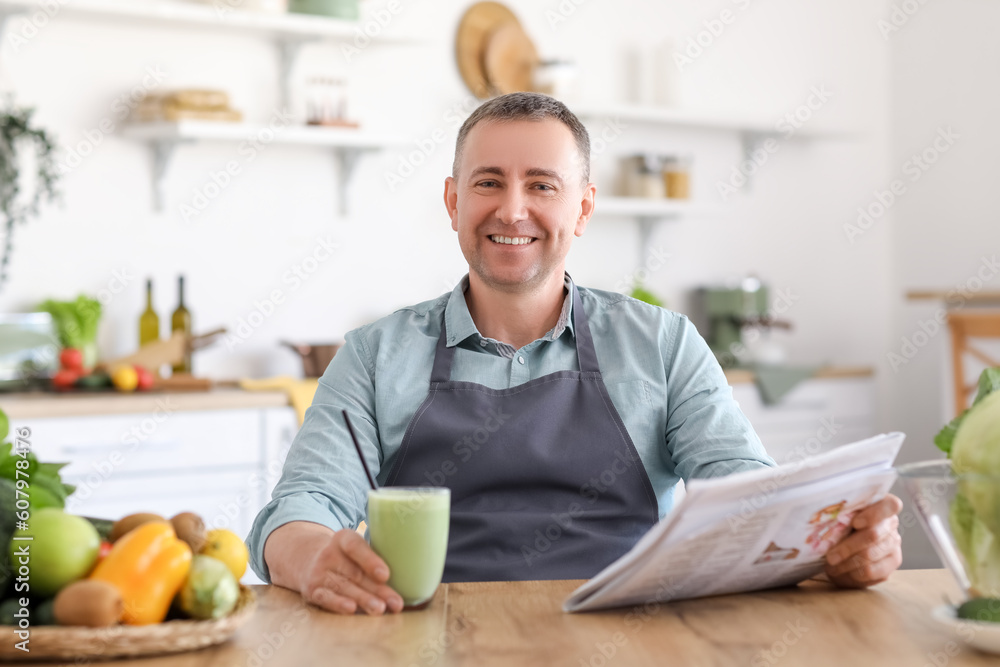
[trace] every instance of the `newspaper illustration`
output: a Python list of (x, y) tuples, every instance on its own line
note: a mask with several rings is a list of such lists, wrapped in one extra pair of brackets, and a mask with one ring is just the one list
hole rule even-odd
[(906, 435), (893, 432), (839, 447), (817, 456), (781, 466), (739, 473), (719, 478), (689, 480), (685, 498), (666, 516), (658, 522), (631, 550), (572, 593), (563, 604), (564, 611), (572, 612), (766, 589), (794, 584), (822, 572), (826, 552), (848, 533), (855, 513), (886, 495), (897, 477), (892, 465)]

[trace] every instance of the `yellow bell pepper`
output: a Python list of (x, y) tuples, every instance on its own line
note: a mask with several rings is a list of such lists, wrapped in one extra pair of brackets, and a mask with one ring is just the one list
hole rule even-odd
[(184, 583), (191, 566), (192, 554), (189, 546), (177, 538), (170, 523), (154, 521), (135, 528), (117, 541), (108, 555), (98, 563), (90, 577), (113, 584), (121, 593), (124, 604), (123, 622), (132, 625), (142, 625), (160, 623), (165, 619), (172, 600)]

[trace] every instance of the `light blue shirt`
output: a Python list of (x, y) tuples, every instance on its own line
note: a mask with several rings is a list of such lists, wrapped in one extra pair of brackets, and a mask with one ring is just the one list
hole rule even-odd
[[(337, 530), (358, 525), (365, 517), (368, 484), (340, 412), (346, 408), (370, 469), (380, 483), (386, 479), (411, 418), (427, 396), (436, 345), (444, 319), (448, 346), (457, 346), (451, 380), (474, 382), (496, 389), (509, 388), (560, 370), (579, 370), (569, 290), (557, 325), (545, 336), (519, 349), (479, 335), (464, 297), (468, 276), (449, 294), (406, 308), (351, 332), (319, 382), (317, 392), (289, 452), (271, 501), (257, 516), (247, 541), (253, 570), (265, 581), (270, 580), (263, 556), (265, 540), (274, 529), (296, 520), (310, 521)], [(658, 500), (660, 518), (671, 510), (676, 483), (681, 479), (719, 476), (774, 464), (735, 401), (721, 367), (701, 335), (685, 316), (612, 292), (578, 287), (589, 321), (604, 382), (637, 450)]]

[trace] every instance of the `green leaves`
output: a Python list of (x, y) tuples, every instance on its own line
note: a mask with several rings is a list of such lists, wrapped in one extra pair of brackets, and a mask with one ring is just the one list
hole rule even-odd
[(57, 328), (58, 335), (61, 345), (68, 348), (81, 348), (86, 344), (96, 341), (98, 323), (102, 313), (101, 302), (80, 294), (75, 301), (66, 301), (46, 300), (39, 306), (39, 310), (47, 312), (52, 316)]
[(950, 456), (954, 439), (959, 427), (971, 409), (975, 407), (987, 396), (1000, 389), (1000, 368), (988, 368), (983, 371), (979, 378), (977, 395), (971, 407), (949, 422), (934, 438), (934, 444), (940, 449)]
[[(67, 498), (76, 488), (61, 481), (60, 471), (68, 463), (40, 463), (31, 451), (23, 456), (14, 452), (12, 442), (0, 442), (0, 527), (0, 596), (8, 583), (10, 572), (8, 558), (8, 549), (15, 527), (17, 500), (22, 500), (27, 495), (31, 511), (48, 507), (63, 509)], [(0, 441), (8, 435), (9, 428), (7, 415), (0, 409)], [(27, 483), (27, 488), (18, 493), (18, 480)]]

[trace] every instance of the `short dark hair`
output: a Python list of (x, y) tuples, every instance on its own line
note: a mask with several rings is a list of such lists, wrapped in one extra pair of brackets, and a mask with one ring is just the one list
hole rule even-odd
[(465, 141), (472, 128), (482, 121), (496, 122), (529, 121), (540, 121), (551, 118), (563, 123), (572, 132), (582, 162), (583, 185), (589, 184), (590, 174), (590, 140), (587, 130), (577, 117), (560, 101), (550, 96), (532, 92), (516, 92), (492, 98), (481, 105), (467, 118), (459, 130), (456, 145), (452, 176), (457, 178)]

